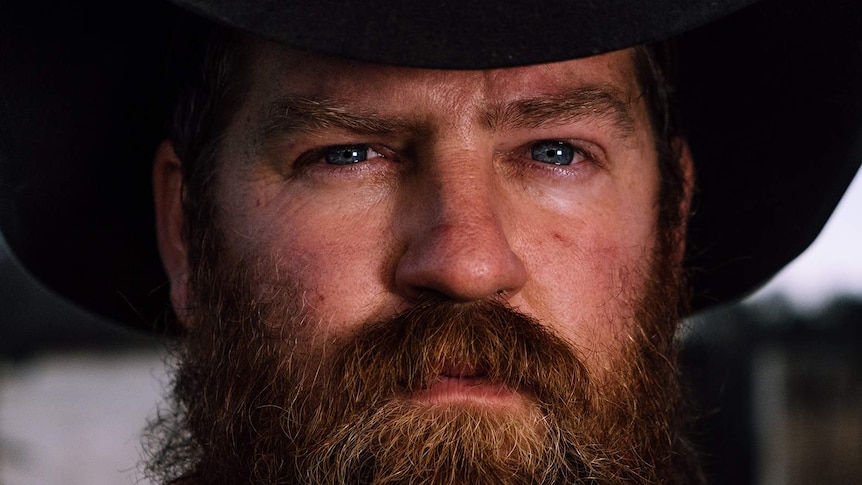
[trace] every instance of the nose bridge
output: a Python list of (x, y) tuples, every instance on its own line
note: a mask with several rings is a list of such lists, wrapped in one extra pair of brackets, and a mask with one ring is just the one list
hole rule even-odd
[(502, 293), (511, 294), (518, 291), (526, 278), (526, 270), (510, 244), (510, 236), (503, 218), (504, 202), (490, 155), (478, 149), (467, 149), (462, 146), (456, 149), (437, 149), (423, 157), (414, 192), (410, 195), (414, 200), (409, 218), (413, 221), (407, 237), (407, 245), (396, 270), (396, 285), (400, 291), (410, 298), (432, 293), (460, 301), (470, 301), (493, 297)]
[(500, 205), (494, 203), (499, 196), (497, 192), (497, 181), (490, 163), (482, 163), (478, 160), (484, 157), (476, 150), (461, 150), (456, 153), (445, 152), (434, 157), (439, 161), (429, 165), (426, 171), (430, 198), (435, 201), (433, 209), (440, 226), (457, 225), (477, 230), (484, 226), (486, 230), (499, 225), (497, 214)]

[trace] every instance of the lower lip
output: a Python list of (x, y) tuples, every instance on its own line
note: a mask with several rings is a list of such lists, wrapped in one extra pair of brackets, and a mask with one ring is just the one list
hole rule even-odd
[(438, 381), (427, 388), (415, 393), (412, 398), (422, 402), (434, 404), (447, 404), (470, 403), (494, 405), (509, 405), (517, 401), (521, 401), (521, 397), (517, 392), (506, 386), (488, 383), (487, 379), (467, 377), (440, 377)]

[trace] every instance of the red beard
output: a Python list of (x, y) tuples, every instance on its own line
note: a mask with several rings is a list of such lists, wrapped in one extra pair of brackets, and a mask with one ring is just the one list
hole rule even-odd
[[(459, 303), (428, 301), (388, 320), (363, 324), (355, 334), (314, 346), (306, 336), (310, 323), (285, 283), (269, 282), (268, 288), (279, 288), (279, 298), (262, 297), (254, 290), (268, 277), (248, 270), (263, 265), (241, 264), (211, 268), (199, 265), (191, 276), (196, 299), (193, 325), (181, 344), (174, 394), (175, 409), (152, 426), (150, 472), (161, 480), (200, 483), (416, 484), (421, 483), (690, 483), (697, 473), (681, 434), (680, 394), (676, 376), (674, 335), (678, 314), (678, 276), (665, 257), (657, 257), (643, 295), (636, 299), (627, 337), (620, 340), (618, 352), (599, 376), (585, 364), (574, 347), (544, 325), (497, 302)], [(465, 403), (439, 404), (416, 398), (455, 367), (468, 370), (472, 378), (518, 396), (505, 406)]]

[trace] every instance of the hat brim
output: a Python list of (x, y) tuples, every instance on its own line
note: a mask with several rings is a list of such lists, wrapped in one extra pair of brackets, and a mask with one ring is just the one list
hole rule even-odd
[[(239, 2), (208, 2), (207, 16), (299, 47), (373, 62), (440, 68), (480, 68), (510, 66), (580, 57), (676, 35), (679, 39), (681, 120), (695, 159), (698, 185), (687, 250), (687, 263), (692, 277), (695, 310), (736, 299), (760, 286), (810, 244), (824, 223), (862, 162), (862, 8), (859, 2), (792, 0), (769, 0), (735, 11), (747, 2), (709, 2), (710, 7), (686, 8), (687, 2), (667, 1), (647, 11), (636, 2), (618, 1), (609, 20), (566, 10), (568, 4), (601, 2), (526, 2), (507, 11), (490, 1), (484, 10), (444, 1), (439, 9), (409, 13), (413, 1), (394, 7), (387, 2), (369, 18), (316, 2), (280, 20), (271, 11), (234, 8)], [(153, 327), (168, 310), (167, 282), (157, 255), (151, 201), (150, 170), (153, 151), (165, 134), (165, 123), (176, 92), (164, 70), (178, 17), (186, 15), (171, 5), (149, 2), (77, 2), (72, 5), (49, 2), (0, 11), (0, 60), (0, 229), (14, 255), (36, 277), (58, 293), (99, 314), (138, 327)], [(573, 40), (555, 35), (572, 24), (583, 37)], [(527, 34), (505, 35), (518, 20)], [(204, 2), (188, 2), (195, 11), (202, 12)], [(551, 35), (535, 37), (543, 29)]]

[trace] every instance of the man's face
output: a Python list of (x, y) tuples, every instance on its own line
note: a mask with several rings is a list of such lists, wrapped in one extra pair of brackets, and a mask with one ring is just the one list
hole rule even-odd
[(217, 181), (221, 225), (227, 229), (226, 250), (237, 257), (262, 254), (272, 258), (272, 273), (289, 275), (299, 286), (305, 309), (314, 321), (326, 322), (308, 330), (320, 341), (354, 331), (359, 323), (392, 316), (430, 294), (460, 303), (495, 298), (543, 322), (580, 346), (598, 368), (617, 350), (632, 310), (626, 297), (640, 294), (656, 243), (659, 178), (653, 137), (627, 52), (571, 62), (498, 71), (450, 72), (388, 68), (290, 52), (266, 45), (255, 67), (249, 98), (228, 130)]
[[(495, 448), (542, 447), (549, 439), (543, 421), (559, 421), (583, 430), (584, 449), (602, 448), (591, 441), (624, 441), (627, 426), (649, 426), (634, 405), (610, 400), (661, 400), (645, 384), (656, 371), (655, 385), (666, 389), (672, 369), (654, 370), (645, 361), (670, 357), (677, 281), (678, 248), (665, 248), (659, 219), (660, 179), (654, 138), (629, 51), (554, 64), (486, 71), (436, 71), (378, 66), (307, 54), (263, 43), (256, 45), (248, 93), (224, 135), (212, 189), (216, 218), (207, 236), (218, 239), (219, 254), (208, 254), (205, 261), (187, 261), (179, 229), (161, 227), (166, 268), (174, 279), (173, 302), (188, 331), (197, 375), (230, 359), (247, 360), (196, 389), (205, 396), (180, 396), (180, 401), (209, 400), (207, 406), (251, 414), (267, 406), (299, 409), (270, 419), (280, 423), (284, 441), (320, 448), (301, 428), (332, 423), (329, 415), (364, 405), (334, 397), (348, 387), (354, 401), (375, 400), (369, 407), (409, 417), (410, 421), (383, 421), (383, 426), (411, 428), (420, 419), (426, 428), (405, 442), (433, 443), (427, 431), (462, 413), (490, 427), (512, 427), (513, 435), (476, 432), (476, 440), (491, 439)], [(574, 467), (605, 480), (649, 477), (653, 471), (600, 473), (596, 464), (624, 451), (566, 451), (596, 463)], [(389, 379), (365, 376), (363, 360), (394, 369)], [(212, 390), (233, 374), (235, 381), (259, 379), (263, 384), (237, 384), (244, 392)], [(359, 432), (339, 422), (318, 435), (338, 435), (350, 442)], [(560, 370), (572, 379), (548, 389), (529, 380), (549, 380)], [(513, 337), (492, 327), (520, 315)], [(242, 411), (231, 408), (232, 394), (254, 396)], [(166, 183), (167, 199), (179, 200), (178, 183)], [(162, 226), (177, 226), (182, 217), (161, 216)], [(378, 420), (372, 411), (355, 411), (355, 419)], [(431, 306), (433, 311), (408, 318), (411, 311)], [(650, 455), (630, 442), (627, 453)], [(562, 427), (558, 434), (575, 436), (579, 430)], [(542, 357), (543, 352), (567, 354), (564, 358)], [(284, 384), (285, 399), (271, 390)], [(374, 430), (378, 448), (386, 435)], [(598, 415), (592, 422), (577, 413)]]

